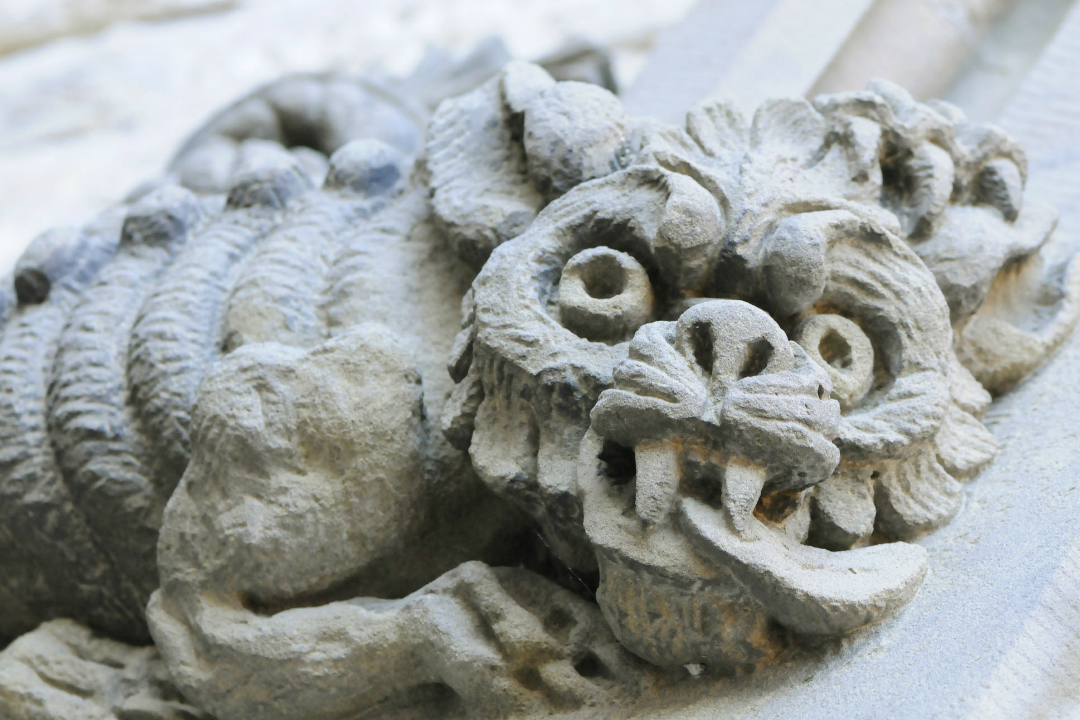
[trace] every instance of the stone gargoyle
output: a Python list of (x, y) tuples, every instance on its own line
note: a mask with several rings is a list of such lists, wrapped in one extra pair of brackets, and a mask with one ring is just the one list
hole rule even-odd
[[(615, 94), (593, 84), (557, 81), (541, 67), (518, 62), (429, 113), (402, 90), (328, 77), (301, 77), (270, 87), (223, 112), (182, 150), (168, 172), (83, 229), (51, 231), (33, 243), (4, 289), (0, 379), (0, 634), (15, 637), (54, 617), (69, 617), (119, 641), (155, 644), (161, 658), (138, 655), (138, 674), (172, 684), (166, 693), (99, 691), (102, 718), (120, 718), (133, 701), (147, 717), (202, 711), (222, 720), (314, 720), (365, 717), (526, 717), (630, 705), (647, 690), (702, 672), (742, 672), (781, 657), (809, 636), (839, 636), (887, 617), (915, 596), (927, 570), (926, 549), (908, 541), (945, 523), (961, 508), (964, 484), (995, 458), (996, 443), (979, 419), (993, 398), (1034, 370), (1067, 336), (1080, 316), (1078, 266), (1046, 263), (1055, 213), (1023, 198), (1025, 155), (995, 127), (971, 124), (947, 103), (917, 104), (897, 86), (765, 103), (748, 123), (732, 104), (711, 100), (690, 111), (684, 129), (627, 116)], [(62, 717), (47, 694), (67, 692), (27, 641), (0, 671), (18, 679), (20, 692), (0, 690), (0, 708), (14, 717)], [(65, 648), (92, 642), (64, 625), (36, 631), (74, 637)]]

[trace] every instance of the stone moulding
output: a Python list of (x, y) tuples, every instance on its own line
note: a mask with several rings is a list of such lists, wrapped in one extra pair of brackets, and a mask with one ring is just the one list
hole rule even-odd
[[(962, 505), (963, 485), (994, 459), (997, 444), (979, 420), (993, 398), (1032, 371), (1067, 337), (1079, 318), (1080, 270), (1045, 263), (1055, 214), (1023, 197), (1025, 155), (995, 127), (970, 125), (956, 107), (916, 103), (897, 86), (876, 82), (864, 91), (764, 103), (749, 121), (725, 101), (703, 102), (681, 128), (627, 116), (615, 95), (593, 84), (558, 82), (541, 67), (514, 61), (467, 93), (438, 103), (434, 88), (305, 75), (262, 90), (218, 115), (184, 147), (166, 174), (83, 230), (51, 232), (33, 243), (4, 290), (0, 369), (0, 568), (0, 635), (18, 636), (51, 617), (70, 617), (124, 642), (154, 640), (175, 689), (131, 695), (159, 713), (192, 706), (221, 720), (386, 717), (527, 717), (566, 712), (602, 713), (683, 681), (687, 671), (742, 672), (795, 651), (806, 636), (839, 636), (892, 615), (915, 595), (927, 571), (926, 549), (909, 541), (948, 522)], [(2, 654), (30, 691), (0, 696), (0, 709), (16, 716), (51, 683), (25, 675), (28, 641)], [(114, 673), (85, 697), (113, 697)], [(95, 700), (105, 718), (124, 717), (117, 703)]]

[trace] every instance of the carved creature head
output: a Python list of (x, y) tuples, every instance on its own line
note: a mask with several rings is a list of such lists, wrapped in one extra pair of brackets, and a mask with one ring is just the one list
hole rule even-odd
[[(179, 692), (217, 718), (288, 720), (393, 713), (520, 717), (581, 709), (633, 696), (663, 675), (650, 667), (702, 663), (729, 671), (775, 657), (793, 635), (839, 635), (890, 614), (913, 597), (927, 569), (927, 551), (906, 541), (951, 519), (967, 481), (993, 458), (997, 446), (978, 418), (992, 397), (1030, 371), (1065, 338), (1080, 316), (1080, 267), (1050, 263), (1054, 214), (1022, 200), (1025, 157), (998, 129), (972, 125), (951, 105), (916, 103), (897, 87), (878, 82), (863, 92), (764, 103), (748, 123), (730, 103), (711, 101), (689, 112), (684, 129), (628, 117), (615, 95), (593, 85), (557, 82), (539, 67), (513, 62), (494, 78), (491, 56), (396, 84), (320, 75), (285, 79), (226, 109), (190, 140), (165, 176), (80, 231), (46, 233), (31, 246), (0, 294), (0, 577), (0, 636), (25, 632), (45, 618), (67, 614), (120, 637), (145, 642), (148, 627)], [(433, 112), (422, 150), (424, 107), (484, 76), (488, 82)], [(535, 524), (552, 552), (533, 545)]]
[[(964, 480), (991, 461), (997, 448), (978, 418), (991, 397), (955, 355), (953, 329), (963, 339), (1003, 267), (1038, 251), (1052, 228), (1021, 207), (1024, 155), (996, 129), (970, 126), (955, 107), (917, 104), (897, 87), (878, 82), (865, 92), (767, 102), (748, 125), (732, 105), (713, 101), (693, 110), (684, 129), (627, 119), (614, 102), (553, 81), (531, 66), (515, 65), (471, 95), (444, 103), (431, 126), (427, 157), (436, 214), (454, 242), (487, 260), (465, 302), (463, 325), (449, 367), (458, 384), (442, 422), (446, 436), (469, 453), (482, 480), (531, 514), (560, 558), (580, 572), (599, 571), (598, 601), (621, 643), (658, 665), (703, 662), (732, 666), (756, 661), (778, 647), (776, 623), (801, 633), (840, 633), (886, 615), (912, 597), (925, 572), (925, 552), (900, 541), (939, 526), (957, 512)], [(1076, 317), (1067, 312), (1042, 343), (1040, 359)], [(466, 125), (483, 130), (484, 143), (460, 141)], [(955, 266), (977, 256), (961, 278)]]

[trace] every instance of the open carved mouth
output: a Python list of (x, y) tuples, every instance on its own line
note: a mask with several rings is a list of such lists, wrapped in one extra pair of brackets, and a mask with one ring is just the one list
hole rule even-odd
[(585, 530), (599, 553), (601, 581), (597, 599), (620, 641), (648, 660), (661, 665), (697, 663), (726, 666), (755, 662), (772, 645), (769, 617), (797, 633), (838, 634), (877, 620), (905, 603), (919, 587), (927, 565), (923, 548), (900, 543), (836, 552), (804, 545), (809, 527), (809, 489), (833, 473), (841, 455), (833, 443), (840, 421), (840, 403), (830, 399), (830, 377), (763, 311), (741, 301), (715, 300), (694, 305), (675, 322), (658, 322), (642, 327), (630, 344), (629, 357), (615, 369), (615, 387), (602, 393), (592, 413), (592, 425), (582, 444), (578, 480), (583, 494)]
[[(833, 485), (855, 473), (891, 477), (929, 453), (949, 399), (950, 341), (948, 309), (928, 271), (891, 232), (846, 210), (819, 210), (790, 216), (756, 241), (761, 291), (745, 300), (717, 299), (730, 273), (719, 273), (722, 252), (664, 252), (721, 242), (724, 216), (698, 183), (666, 170), (632, 169), (580, 186), (552, 204), (520, 239), (496, 251), (477, 280), (459, 347), (469, 363), (451, 402), (450, 430), (472, 422), (461, 441), (487, 485), (533, 514), (557, 554), (577, 570), (600, 571), (599, 603), (621, 643), (660, 666), (703, 662), (718, 668), (753, 664), (782, 644), (778, 628), (809, 634), (837, 634), (882, 618), (912, 598), (926, 570), (925, 551), (900, 542), (866, 547), (878, 515), (884, 539), (917, 513), (920, 487), (905, 486), (877, 506), (871, 494), (868, 523), (836, 529)], [(804, 257), (802, 265), (769, 266), (772, 257)], [(812, 523), (825, 540), (807, 546)], [(921, 478), (925, 463), (902, 477)], [(691, 213), (698, 222), (673, 221)]]
[[(766, 103), (748, 125), (730, 106), (710, 103), (689, 113), (686, 130), (637, 124), (616, 113), (595, 120), (623, 142), (605, 175), (601, 155), (619, 144), (581, 145), (557, 157), (578, 181), (559, 193), (532, 191), (533, 161), (555, 162), (529, 145), (532, 106), (550, 90), (526, 93), (526, 72), (509, 69), (501, 87), (505, 108), (525, 126), (524, 171), (491, 181), (515, 199), (506, 216), (535, 218), (524, 232), (495, 249), (475, 281), (449, 367), (457, 383), (442, 426), (489, 487), (531, 515), (558, 556), (578, 572), (600, 572), (598, 601), (622, 644), (659, 665), (703, 662), (728, 668), (755, 662), (775, 652), (782, 633), (837, 634), (882, 618), (911, 599), (926, 571), (925, 551), (902, 542), (946, 523), (959, 509), (962, 484), (993, 458), (997, 446), (978, 420), (990, 397), (956, 358), (953, 324), (961, 295), (943, 293), (941, 272), (928, 265), (935, 243), (950, 245), (949, 213), (970, 203), (1012, 234), (1016, 193), (981, 191), (972, 183), (1008, 189), (1011, 166), (985, 164), (994, 153), (1018, 162), (996, 135), (972, 145), (962, 122), (920, 107), (890, 85), (862, 94)], [(441, 156), (433, 160), (436, 213), (456, 181)], [(967, 190), (951, 199), (945, 191), (957, 180)], [(971, 177), (1004, 177), (998, 185)]]

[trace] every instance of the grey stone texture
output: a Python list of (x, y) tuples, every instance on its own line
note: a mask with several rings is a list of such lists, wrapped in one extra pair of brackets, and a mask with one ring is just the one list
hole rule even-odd
[(151, 646), (135, 647), (97, 635), (71, 620), (53, 620), (22, 636), (0, 653), (0, 704), (6, 720), (55, 720), (61, 718), (84, 720), (213, 720), (210, 716), (185, 702), (178, 693), (156, 649)]
[[(167, 171), (85, 229), (46, 233), (26, 252), (4, 294), (0, 362), (0, 634), (22, 637), (0, 653), (0, 712), (53, 720), (82, 703), (109, 720), (208, 714), (221, 720), (644, 715), (720, 692), (733, 710), (763, 684), (891, 634), (939, 562), (925, 537), (961, 513), (968, 483), (993, 461), (1000, 443), (982, 424), (993, 397), (1014, 387), (1065, 342), (1080, 316), (1080, 271), (1049, 210), (1025, 199), (1026, 155), (1000, 128), (972, 123), (946, 102), (919, 103), (895, 84), (875, 81), (864, 91), (764, 102), (750, 119), (727, 101), (704, 101), (679, 126), (629, 116), (611, 91), (516, 62), (493, 74), (482, 52), (459, 70), (382, 86), (338, 76), (297, 76), (260, 90), (217, 115), (183, 147)], [(570, 55), (550, 67), (603, 79), (603, 68)], [(65, 685), (40, 666), (79, 666), (80, 682)], [(132, 646), (93, 638), (89, 629), (52, 618), (67, 617)], [(444, 88), (472, 89), (433, 107)], [(962, 522), (998, 522), (968, 511)], [(859, 673), (860, 657), (835, 672)]]

